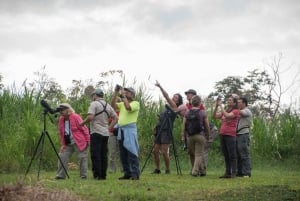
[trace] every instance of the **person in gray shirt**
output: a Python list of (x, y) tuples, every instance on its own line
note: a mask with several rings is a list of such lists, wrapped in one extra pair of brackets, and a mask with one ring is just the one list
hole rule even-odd
[(238, 155), (237, 165), (238, 169), (237, 176), (244, 177), (251, 177), (251, 170), (250, 149), (250, 127), (252, 123), (252, 113), (250, 109), (248, 107), (248, 100), (244, 97), (240, 97), (238, 101), (238, 106), (240, 110), (240, 118), (238, 122), (237, 131), (237, 157)]

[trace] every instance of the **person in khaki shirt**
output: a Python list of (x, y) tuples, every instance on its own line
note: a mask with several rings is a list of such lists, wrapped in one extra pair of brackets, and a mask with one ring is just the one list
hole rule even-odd
[[(92, 167), (93, 175), (94, 179), (102, 180), (106, 180), (106, 175), (108, 164), (108, 146), (109, 130), (112, 129), (118, 120), (118, 117), (115, 111), (111, 106), (111, 105), (104, 101), (103, 96), (104, 98), (104, 92), (100, 89), (96, 89), (91, 95), (92, 101), (88, 109), (88, 115), (85, 119), (81, 124), (82, 125), (90, 123), (91, 142), (90, 147)], [(109, 123), (110, 118), (113, 120)]]

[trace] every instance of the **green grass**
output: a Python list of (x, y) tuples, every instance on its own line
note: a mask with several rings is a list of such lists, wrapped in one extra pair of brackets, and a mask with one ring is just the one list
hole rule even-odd
[(231, 201), (240, 200), (259, 201), (263, 200), (278, 201), (287, 200), (292, 201), (300, 200), (300, 170), (290, 170), (287, 168), (281, 168), (270, 165), (252, 171), (252, 178), (219, 179), (219, 176), (223, 174), (223, 169), (215, 170), (209, 170), (207, 177), (193, 177), (189, 175), (189, 171), (183, 170), (181, 175), (177, 175), (175, 168), (170, 175), (161, 174), (159, 175), (152, 175), (150, 169), (145, 169), (138, 181), (122, 180), (118, 180), (118, 177), (122, 175), (121, 173), (112, 174), (108, 174), (106, 181), (99, 181), (91, 178), (91, 171), (87, 180), (81, 180), (78, 175), (78, 171), (69, 171), (70, 178), (65, 180), (54, 180), (55, 172), (40, 172), (39, 181), (37, 181), (37, 174), (31, 173), (24, 177), (24, 175), (6, 174), (0, 174), (0, 183), (5, 184), (24, 179), (26, 184), (33, 184), (40, 183), (48, 189), (55, 190), (59, 189), (71, 192), (87, 200), (94, 201), (105, 200), (112, 201), (121, 200), (136, 201), (141, 200), (166, 201), (187, 200), (185, 201), (204, 200), (218, 200)]

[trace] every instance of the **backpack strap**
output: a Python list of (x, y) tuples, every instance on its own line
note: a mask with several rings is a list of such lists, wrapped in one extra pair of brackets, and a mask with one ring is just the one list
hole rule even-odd
[(109, 115), (106, 109), (107, 105), (107, 102), (105, 102), (105, 106), (100, 100), (99, 103), (103, 106), (103, 110), (99, 112), (94, 115), (95, 116), (102, 114), (104, 111), (106, 113), (109, 118)]
[(237, 133), (246, 128), (251, 128), (249, 126), (245, 126), (241, 128), (236, 131), (236, 133)]

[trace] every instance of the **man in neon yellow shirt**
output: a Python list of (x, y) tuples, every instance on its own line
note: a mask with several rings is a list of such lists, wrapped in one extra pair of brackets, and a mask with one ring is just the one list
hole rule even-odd
[[(120, 180), (129, 179), (134, 180), (138, 180), (140, 175), (138, 154), (139, 148), (137, 130), (137, 125), (136, 125), (139, 112), (140, 106), (139, 102), (134, 100), (136, 92), (132, 87), (126, 88), (119, 87), (117, 86), (113, 95), (111, 104), (113, 108), (119, 112), (119, 119), (118, 123), (119, 127), (117, 139), (119, 140), (119, 146), (121, 162), (123, 167), (124, 175), (118, 179)], [(119, 93), (122, 100), (121, 102), (117, 103), (117, 97)]]

